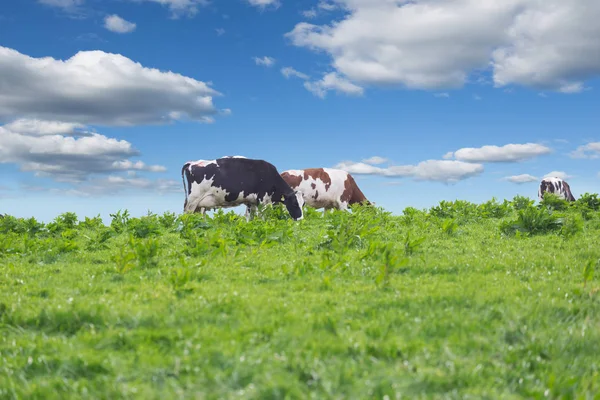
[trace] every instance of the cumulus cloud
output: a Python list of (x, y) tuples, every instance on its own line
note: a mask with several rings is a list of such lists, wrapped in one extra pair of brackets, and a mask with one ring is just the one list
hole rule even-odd
[(334, 91), (338, 93), (342, 93), (353, 96), (361, 96), (365, 90), (361, 87), (356, 85), (334, 72), (325, 75), (321, 80), (315, 81), (308, 81), (304, 83), (304, 87), (316, 96), (321, 98), (325, 98), (328, 91)]
[(600, 13), (600, 2), (593, 0), (564, 1), (560, 0), (420, 0), (406, 1), (384, 0), (340, 0), (336, 1), (347, 13), (341, 20), (323, 25), (301, 22), (285, 35), (294, 45), (328, 53), (336, 71), (358, 85), (396, 86), (419, 89), (459, 88), (469, 81), (470, 75), (476, 71), (491, 70), (495, 87), (501, 87), (514, 84), (569, 93), (581, 91), (584, 81), (600, 75), (600, 25), (596, 23)]
[(362, 160), (363, 163), (375, 165), (382, 164), (388, 161), (388, 159), (378, 156), (375, 156), (365, 159)]
[(569, 154), (573, 158), (584, 158), (595, 159), (600, 158), (600, 142), (592, 142), (585, 145), (577, 147), (578, 148), (574, 151)]
[(128, 21), (115, 14), (104, 17), (104, 27), (108, 30), (115, 33), (128, 33), (133, 32), (136, 28), (136, 24)]
[(533, 182), (538, 180), (538, 178), (529, 174), (519, 174), (521, 175), (509, 176), (502, 179), (517, 184), (523, 184)]
[(270, 67), (274, 64), (276, 60), (274, 58), (267, 56), (265, 56), (261, 58), (259, 57), (253, 57), (254, 61), (255, 61), (256, 65), (267, 66), (265, 67)]
[(495, 146), (489, 145), (478, 148), (463, 148), (453, 152), (446, 153), (443, 158), (446, 159), (454, 158), (461, 161), (472, 162), (517, 162), (529, 160), (539, 156), (551, 153), (551, 149), (543, 145), (532, 143), (524, 144), (509, 144), (502, 146)]
[[(139, 152), (127, 141), (110, 138), (97, 133), (90, 133), (86, 136), (66, 136), (59, 134), (50, 134), (46, 132), (36, 135), (29, 130), (25, 133), (15, 132), (7, 128), (15, 123), (0, 126), (0, 163), (10, 163), (19, 165), (22, 171), (33, 172), (36, 176), (49, 177), (55, 181), (79, 183), (88, 179), (90, 175), (111, 173), (119, 171), (138, 171), (161, 172), (166, 170), (163, 166), (153, 165), (147, 165), (141, 161), (131, 162), (132, 157), (139, 156)], [(29, 128), (35, 124), (27, 124), (21, 120), (16, 127), (25, 126)], [(44, 128), (45, 124), (39, 124)]]
[(446, 183), (455, 183), (462, 180), (479, 175), (484, 171), (483, 165), (452, 160), (427, 160), (415, 165), (390, 166), (386, 168), (378, 167), (361, 162), (359, 163), (348, 161), (339, 163), (335, 167), (346, 171), (352, 174), (363, 175), (378, 175), (388, 177), (411, 177), (415, 180), (420, 181), (434, 181)]
[(168, 8), (170, 10), (172, 18), (181, 18), (179, 17), (184, 16), (192, 17), (196, 15), (199, 7), (203, 6), (207, 6), (210, 2), (207, 0), (131, 0), (138, 2), (150, 2), (157, 3)]
[(298, 71), (291, 67), (285, 67), (281, 69), (281, 73), (287, 78), (293, 77), (297, 77), (301, 79), (306, 80), (311, 79), (308, 75)]
[(149, 123), (164, 123), (187, 119), (200, 122), (214, 122), (213, 115), (218, 113), (213, 104), (213, 96), (221, 95), (206, 83), (172, 72), (167, 72), (145, 67), (124, 56), (100, 51), (81, 51), (65, 61), (48, 57), (38, 58), (30, 57), (8, 48), (0, 46), (0, 119), (22, 117), (88, 124), (115, 125), (131, 125)]
[(545, 175), (544, 174), (544, 178), (551, 177), (556, 177), (564, 180), (572, 178), (573, 176), (567, 174), (566, 172), (562, 171), (553, 171), (549, 173)]
[(37, 136), (44, 135), (55, 135), (78, 136), (89, 136), (90, 134), (86, 129), (85, 131), (86, 126), (79, 123), (72, 123), (57, 121), (47, 121), (36, 119), (17, 119), (3, 126), (5, 129), (14, 133)]

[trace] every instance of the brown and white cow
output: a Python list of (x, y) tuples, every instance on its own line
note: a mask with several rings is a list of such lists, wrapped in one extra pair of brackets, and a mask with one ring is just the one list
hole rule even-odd
[(562, 179), (557, 177), (545, 177), (541, 182), (538, 191), (538, 196), (540, 201), (544, 200), (543, 199), (543, 194), (546, 192), (553, 193), (559, 197), (565, 200), (570, 201), (576, 201), (571, 191), (568, 183)]
[(345, 171), (337, 169), (325, 168), (311, 168), (300, 170), (288, 170), (283, 172), (281, 176), (292, 189), (298, 190), (302, 193), (305, 203), (314, 208), (337, 209), (347, 210), (348, 206), (363, 202), (368, 205), (373, 205), (366, 198), (351, 175)]

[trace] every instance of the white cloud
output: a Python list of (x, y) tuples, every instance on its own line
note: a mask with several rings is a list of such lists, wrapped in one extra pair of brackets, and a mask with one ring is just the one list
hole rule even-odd
[(178, 74), (145, 67), (121, 55), (96, 51), (81, 51), (65, 61), (48, 57), (40, 58), (30, 57), (0, 45), (0, 118), (32, 118), (89, 124), (118, 125), (131, 125), (147, 123), (167, 123), (175, 120), (188, 119), (200, 122), (213, 122), (213, 115), (218, 113), (213, 104), (213, 96), (221, 95), (206, 83)]
[(578, 148), (574, 151), (569, 154), (573, 158), (584, 158), (595, 159), (600, 158), (600, 142), (592, 142), (585, 145), (577, 147)]
[(524, 144), (509, 144), (502, 146), (485, 146), (478, 148), (462, 148), (453, 153), (449, 152), (442, 157), (446, 159), (454, 158), (461, 161), (472, 162), (518, 162), (532, 159), (539, 156), (551, 153), (551, 149), (543, 145), (532, 143)]
[(523, 184), (533, 182), (538, 180), (538, 178), (529, 174), (520, 174), (522, 175), (509, 176), (502, 179), (505, 180), (518, 184)]
[(2, 126), (6, 129), (12, 132), (21, 134), (38, 136), (41, 135), (56, 135), (79, 136), (90, 136), (89, 132), (85, 130), (85, 125), (77, 123), (69, 123), (58, 121), (47, 121), (35, 119), (18, 119)]
[(328, 91), (335, 91), (339, 93), (344, 93), (353, 96), (362, 96), (364, 89), (361, 87), (356, 85), (334, 72), (326, 74), (320, 81), (305, 82), (304, 84), (305, 88), (311, 92), (316, 96), (321, 98), (325, 98)]
[(171, 18), (178, 18), (186, 14), (188, 17), (192, 17), (196, 15), (198, 11), (198, 7), (205, 6), (209, 4), (209, 0), (131, 0), (137, 2), (153, 2), (168, 7), (171, 13)]
[(63, 9), (68, 11), (76, 8), (80, 6), (84, 3), (84, 0), (38, 0), (39, 3), (46, 5)]
[(352, 174), (363, 175), (379, 175), (389, 177), (411, 177), (418, 181), (434, 181), (448, 183), (454, 183), (481, 174), (484, 170), (483, 165), (452, 160), (428, 160), (415, 165), (392, 166), (385, 168), (376, 167), (365, 163), (359, 163), (348, 161), (339, 163), (335, 167), (346, 171)]
[[(90, 175), (133, 170), (155, 172), (162, 172), (166, 170), (163, 166), (153, 165), (149, 166), (140, 161), (132, 162), (130, 158), (138, 156), (139, 152), (127, 141), (110, 138), (97, 133), (90, 133), (86, 136), (64, 136), (60, 134), (48, 134), (47, 130), (36, 134), (29, 129), (37, 124), (45, 129), (49, 126), (36, 122), (29, 124), (21, 121), (15, 125), (19, 128), (23, 126), (27, 127), (27, 131), (23, 133), (15, 132), (9, 129), (11, 123), (0, 127), (0, 163), (10, 163), (19, 165), (22, 171), (34, 172), (36, 176), (49, 177), (56, 181), (77, 183), (87, 180)], [(53, 127), (60, 126), (57, 122)], [(68, 128), (68, 123), (63, 126)], [(59, 130), (53, 128), (55, 132)]]
[(331, 11), (337, 8), (336, 4), (325, 1), (319, 1), (318, 5), (316, 6), (320, 9), (328, 11)]
[(375, 156), (365, 159), (362, 160), (363, 163), (375, 165), (382, 164), (388, 161), (388, 159), (378, 156)]
[(269, 6), (273, 6), (275, 9), (279, 7), (281, 5), (280, 4), (279, 0), (247, 0), (250, 5), (263, 9)]
[(112, 32), (119, 33), (128, 33), (133, 32), (136, 28), (136, 24), (128, 21), (115, 14), (104, 17), (104, 27), (108, 30)]
[(436, 93), (435, 92), (434, 97), (443, 98), (448, 98), (450, 97), (449, 93), (445, 92), (441, 92), (443, 93)]
[(225, 32), (225, 29), (221, 28), (216, 28), (215, 30), (218, 36), (222, 36)]
[(291, 67), (285, 67), (281, 69), (281, 73), (287, 78), (294, 76), (304, 80), (307, 80), (311, 78), (308, 75), (298, 71)]
[(573, 176), (567, 174), (566, 172), (562, 171), (553, 171), (549, 173), (545, 175), (544, 174), (544, 178), (551, 177), (556, 177), (564, 180), (572, 178)]
[(253, 57), (254, 61), (255, 61), (256, 65), (260, 65), (268, 67), (270, 67), (274, 64), (276, 60), (274, 58), (267, 56), (265, 56), (261, 58), (257, 57)]
[(600, 40), (600, 25), (596, 23), (600, 10), (600, 3), (596, 0), (507, 0), (503, 1), (489, 0), (340, 0), (336, 2), (348, 12), (342, 20), (326, 25), (317, 25), (304, 22), (299, 23), (286, 35), (294, 45), (325, 52), (332, 58), (332, 64), (337, 72), (359, 85), (403, 86), (408, 88), (425, 89), (458, 88), (467, 83), (472, 72), (490, 69), (496, 87), (517, 84), (545, 90), (553, 90), (571, 93), (581, 90), (584, 80), (600, 75)]
[(308, 10), (302, 11), (302, 15), (306, 18), (310, 19), (318, 17), (317, 16), (317, 11), (314, 9), (310, 9)]

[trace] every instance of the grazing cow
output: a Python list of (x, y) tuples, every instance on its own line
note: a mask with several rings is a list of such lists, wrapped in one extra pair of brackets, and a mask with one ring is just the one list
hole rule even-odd
[(548, 177), (543, 179), (542, 178), (538, 191), (538, 196), (540, 201), (544, 200), (543, 199), (543, 194), (546, 192), (553, 193), (562, 198), (568, 201), (576, 201), (573, 195), (567, 182), (560, 178), (556, 177)]
[(311, 168), (302, 170), (290, 170), (284, 171), (281, 175), (289, 186), (302, 192), (305, 202), (310, 206), (317, 209), (322, 207), (326, 210), (333, 208), (347, 210), (349, 205), (365, 202), (368, 205), (373, 205), (366, 198), (351, 175), (343, 170), (327, 168)]
[[(199, 212), (203, 214), (207, 211), (216, 208), (224, 208), (235, 207), (243, 204), (247, 206), (246, 216), (247, 220), (251, 219), (250, 210), (255, 211), (258, 204), (284, 203), (291, 217), (295, 220), (303, 219), (303, 212), (302, 207), (304, 203), (301, 193), (294, 191), (283, 179), (273, 165), (263, 160), (250, 159), (239, 156), (228, 156), (213, 160), (206, 160), (192, 161), (185, 163), (182, 168), (182, 179), (186, 196), (184, 204), (184, 212), (188, 213)], [(183, 175), (187, 178), (187, 187)]]

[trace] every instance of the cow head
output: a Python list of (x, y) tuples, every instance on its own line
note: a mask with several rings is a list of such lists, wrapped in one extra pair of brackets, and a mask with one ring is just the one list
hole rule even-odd
[(304, 199), (300, 191), (295, 190), (291, 194), (285, 195), (283, 201), (291, 217), (295, 220), (299, 220), (303, 219), (303, 210), (302, 208), (304, 204)]

